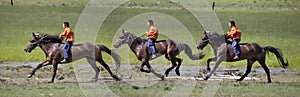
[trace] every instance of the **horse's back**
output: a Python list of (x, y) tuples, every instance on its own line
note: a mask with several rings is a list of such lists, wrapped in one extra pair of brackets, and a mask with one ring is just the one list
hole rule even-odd
[(155, 43), (164, 42), (168, 41), (166, 40), (157, 40), (159, 41), (155, 41)]

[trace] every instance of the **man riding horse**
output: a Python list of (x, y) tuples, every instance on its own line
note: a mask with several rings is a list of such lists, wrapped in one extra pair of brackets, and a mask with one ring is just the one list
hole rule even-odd
[(240, 53), (239, 48), (238, 50), (240, 39), (241, 41), (241, 34), (242, 34), (240, 30), (238, 29), (237, 28), (234, 21), (229, 21), (229, 27), (231, 28), (230, 32), (227, 32), (228, 39), (229, 38), (233, 39), (232, 40), (232, 44), (231, 46), (234, 51), (235, 57), (234, 55), (234, 59), (238, 59), (239, 58), (238, 56)]
[(156, 56), (155, 52), (156, 54), (155, 44), (154, 46), (156, 39), (157, 41), (158, 35), (158, 30), (155, 26), (153, 22), (153, 20), (149, 20), (148, 19), (147, 24), (150, 28), (151, 29), (147, 32), (144, 32), (147, 34), (148, 48), (151, 50), (152, 54), (152, 58), (155, 58)]
[(66, 63), (68, 58), (69, 58), (68, 54), (70, 51), (71, 46), (73, 45), (74, 39), (74, 33), (71, 29), (69, 25), (69, 22), (63, 22), (64, 33), (63, 31), (59, 36), (60, 38), (64, 37), (62, 38), (66, 38), (66, 41), (62, 49), (63, 50), (64, 58), (61, 62), (62, 63)]

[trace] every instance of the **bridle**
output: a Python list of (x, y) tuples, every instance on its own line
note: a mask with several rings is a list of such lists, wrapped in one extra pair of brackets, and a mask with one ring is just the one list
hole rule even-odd
[[(44, 39), (48, 37), (46, 36), (44, 36), (42, 37), (36, 41), (32, 43), (31, 42), (29, 43), (30, 47), (34, 47), (36, 44), (36, 46), (40, 46), (41, 45), (41, 41), (42, 43)], [(50, 40), (49, 39), (49, 41), (50, 41)]]

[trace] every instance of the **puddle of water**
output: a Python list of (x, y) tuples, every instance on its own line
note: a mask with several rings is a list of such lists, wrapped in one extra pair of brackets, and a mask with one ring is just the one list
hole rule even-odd
[[(180, 72), (184, 77), (184, 75), (195, 76), (199, 75), (199, 71), (201, 70), (205, 70), (206, 68), (206, 66), (181, 66), (180, 68)], [(10, 63), (0, 63), (0, 67), (3, 66), (30, 66), (33, 68), (34, 68), (41, 62), (14, 62)], [(289, 69), (277, 68), (269, 68), (272, 75), (273, 74), (289, 74), (294, 75), (298, 74), (298, 71), (292, 70), (294, 71), (287, 70)], [(171, 66), (169, 65), (162, 64), (159, 64), (155, 65), (151, 65), (156, 72), (162, 74), (164, 74), (165, 70), (166, 70)], [(120, 68), (124, 70), (127, 69), (132, 70), (135, 68), (139, 68), (139, 65), (130, 65), (123, 64)], [(251, 73), (254, 74), (265, 74), (265, 72), (262, 68), (258, 68), (256, 69), (252, 69)], [(241, 72), (243, 73), (247, 70), (244, 68), (239, 67), (241, 68), (232, 68), (230, 69), (235, 69), (240, 70), (236, 72)], [(175, 68), (168, 74), (171, 76), (176, 76), (175, 72)], [(217, 73), (226, 69), (226, 68), (220, 66), (216, 72)], [(58, 65), (60, 69), (61, 68), (65, 68), (67, 66), (65, 66), (66, 64), (62, 65)], [(90, 65), (86, 64), (84, 64), (80, 66), (85, 66), (90, 67)], [(111, 68), (114, 68), (114, 65), (110, 65)], [(210, 67), (213, 68), (213, 66)], [(1, 67), (0, 70), (1, 72)], [(49, 66), (51, 66), (50, 64)], [(99, 67), (99, 64), (98, 65)]]

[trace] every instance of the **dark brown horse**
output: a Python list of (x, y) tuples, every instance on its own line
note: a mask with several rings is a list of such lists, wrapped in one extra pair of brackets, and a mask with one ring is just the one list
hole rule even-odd
[[(184, 50), (188, 57), (193, 60), (197, 60), (201, 59), (204, 55), (201, 53), (200, 53), (197, 55), (192, 55), (192, 52), (190, 48), (187, 44), (179, 43), (177, 43), (172, 40), (160, 40), (162, 41), (157, 41), (155, 44), (156, 49), (159, 54), (164, 55), (165, 53), (165, 58), (171, 61), (172, 65), (170, 68), (165, 71), (165, 76), (168, 76), (169, 72), (176, 67), (175, 71), (178, 76), (180, 76), (179, 68), (180, 68), (182, 61), (182, 59), (176, 57), (180, 52)], [(151, 56), (152, 54), (150, 50), (148, 49), (146, 40), (143, 39), (134, 35), (129, 32), (125, 32), (124, 29), (121, 34), (114, 44), (112, 45), (116, 48), (120, 47), (121, 45), (126, 43), (134, 53), (138, 59), (138, 60), (142, 61), (140, 69), (140, 71), (150, 73), (152, 69), (149, 63), (149, 60), (151, 60)], [(146, 65), (148, 69), (149, 70), (144, 70), (144, 66)], [(162, 80), (164, 79), (162, 76)]]
[(237, 59), (233, 59), (234, 55), (234, 53), (230, 43), (225, 42), (225, 38), (224, 35), (220, 35), (216, 33), (213, 33), (205, 31), (201, 38), (197, 47), (197, 48), (202, 50), (207, 44), (211, 45), (214, 51), (215, 57), (207, 60), (207, 70), (210, 71), (209, 63), (212, 61), (216, 61), (215, 67), (213, 69), (204, 79), (206, 80), (211, 76), (222, 61), (231, 62), (247, 59), (247, 68), (245, 74), (239, 79), (236, 81), (241, 81), (250, 73), (252, 66), (254, 62), (258, 61), (261, 66), (262, 66), (266, 73), (268, 78), (268, 83), (271, 83), (270, 73), (268, 68), (266, 64), (265, 63), (266, 57), (266, 53), (271, 52), (275, 54), (277, 58), (280, 62), (279, 62), (283, 68), (289, 67), (288, 66), (288, 62), (284, 62), (283, 56), (279, 49), (270, 46), (262, 47), (256, 43), (248, 43), (240, 45), (240, 51), (239, 58)]
[[(43, 62), (39, 64), (38, 65), (37, 67), (33, 69), (31, 73), (29, 73), (28, 78), (32, 77), (35, 74), (36, 70), (37, 70), (43, 66), (51, 65), (51, 63), (53, 67), (53, 71), (52, 78), (50, 82), (51, 83), (53, 83), (55, 78), (58, 65), (59, 64), (63, 64), (65, 63), (60, 63), (61, 60), (63, 60), (63, 55), (62, 48), (64, 45), (64, 43), (62, 43), (62, 39), (58, 37), (58, 35), (51, 36), (49, 35), (40, 35), (37, 33), (32, 33), (32, 36), (25, 49), (24, 50), (25, 52), (29, 52), (29, 53), (38, 46), (42, 49), (46, 56), (46, 61)], [(83, 44), (78, 44), (71, 47), (70, 59), (69, 57), (67, 63), (68, 63), (84, 58), (86, 58), (88, 62), (94, 70), (95, 70), (96, 74), (93, 81), (97, 81), (98, 77), (100, 71), (96, 64), (96, 61), (100, 63), (109, 73), (114, 79), (119, 80), (120, 80), (117, 76), (112, 73), (108, 65), (103, 61), (101, 51), (103, 51), (111, 55), (116, 62), (117, 67), (118, 69), (120, 64), (119, 60), (118, 55), (113, 52), (109, 49), (103, 45), (96, 45), (89, 43), (81, 43)]]

